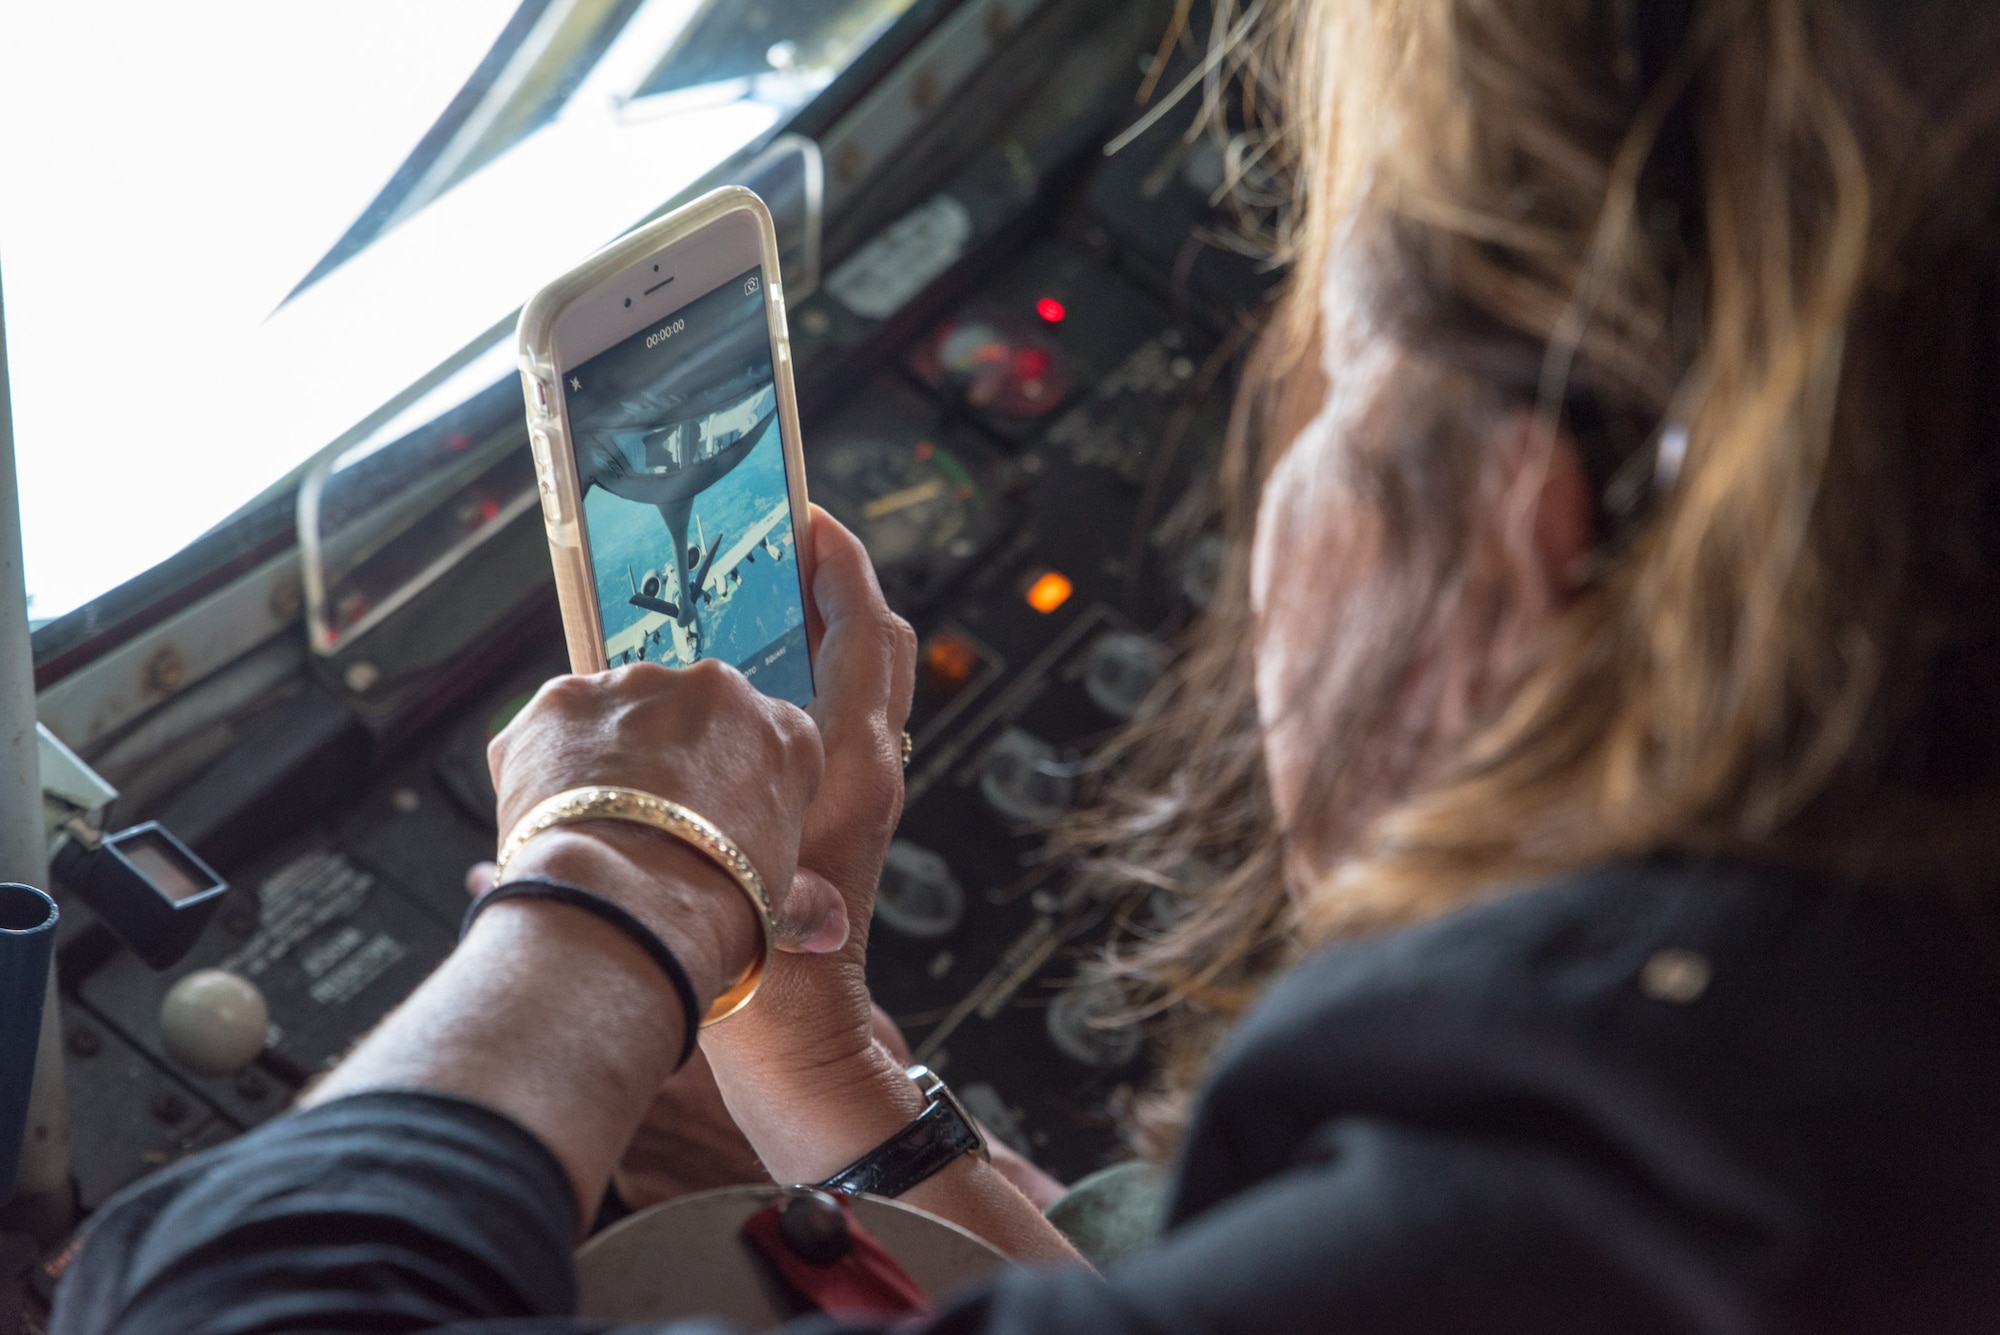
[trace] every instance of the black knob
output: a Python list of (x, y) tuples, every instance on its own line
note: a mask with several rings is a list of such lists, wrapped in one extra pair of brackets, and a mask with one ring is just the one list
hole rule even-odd
[(1018, 727), (1008, 727), (987, 751), (979, 780), (979, 789), (991, 808), (1010, 820), (1045, 825), (1054, 822), (1073, 804), (1075, 793), (1074, 766), (1064, 762), (1054, 746)]
[(1163, 648), (1150, 638), (1126, 632), (1112, 631), (1101, 635), (1093, 644), (1087, 656), (1084, 671), (1085, 688), (1093, 702), (1113, 717), (1124, 720), (1133, 718), (1147, 695), (1161, 678), (1167, 665), (1167, 656)]
[(1208, 608), (1218, 592), (1227, 553), (1225, 541), (1220, 535), (1212, 532), (1203, 535), (1194, 543), (1181, 567), (1179, 581), (1181, 590), (1193, 606), (1200, 610)]
[(873, 917), (900, 932), (918, 938), (935, 938), (949, 934), (965, 916), (966, 894), (942, 855), (900, 838), (890, 844), (879, 879)]
[(1076, 1061), (1089, 1066), (1112, 1069), (1127, 1065), (1139, 1055), (1143, 1034), (1129, 1022), (1121, 996), (1100, 986), (1073, 984), (1060, 992), (1044, 1013), (1047, 1033), (1057, 1048)]
[(827, 1193), (809, 1190), (793, 1196), (784, 1206), (780, 1215), (780, 1232), (788, 1248), (802, 1260), (814, 1265), (829, 1265), (845, 1257), (852, 1248), (852, 1240), (846, 1216), (840, 1205)]

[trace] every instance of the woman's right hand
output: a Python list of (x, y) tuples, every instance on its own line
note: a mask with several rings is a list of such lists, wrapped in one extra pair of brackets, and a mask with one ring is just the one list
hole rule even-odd
[[(750, 1006), (703, 1032), (702, 1042), (727, 1107), (774, 1179), (788, 1184), (821, 1181), (894, 1137), (925, 1111), (926, 1099), (905, 1073), (906, 1062), (876, 1038), (864, 970), (867, 931), (883, 858), (899, 817), (903, 795), (901, 737), (911, 706), (916, 640), (908, 625), (887, 608), (862, 544), (823, 512), (814, 511), (814, 596), (825, 629), (814, 664), (818, 696), (811, 711), (819, 723), (826, 757), (825, 781), (806, 816), (794, 893), (810, 900), (831, 889), (846, 907), (847, 939), (810, 942), (826, 954), (782, 953), (774, 962), (763, 991)], [(1017, 1259), (1038, 1264), (1084, 1264), (999, 1165), (968, 1153), (905, 1192), (904, 1200), (970, 1230)]]
[[(702, 1042), (730, 1111), (774, 1177), (782, 1181), (817, 1181), (871, 1147), (911, 1114), (916, 1093), (893, 1054), (876, 1041), (864, 965), (877, 878), (903, 803), (901, 740), (911, 701), (917, 640), (908, 625), (887, 607), (862, 543), (836, 521), (815, 507), (812, 528), (816, 698), (810, 710), (819, 725), (825, 756), (825, 776), (805, 818), (793, 893), (803, 902), (839, 901), (841, 922), (828, 915), (826, 934), (803, 943), (803, 950), (779, 954), (753, 1004), (704, 1032)], [(831, 1115), (800, 1118), (796, 1110), (809, 1106)]]

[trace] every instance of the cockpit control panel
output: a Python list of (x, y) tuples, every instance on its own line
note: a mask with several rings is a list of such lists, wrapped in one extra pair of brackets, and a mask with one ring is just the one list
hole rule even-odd
[[(1118, 1117), (1146, 1072), (1141, 1035), (1099, 1022), (1117, 1000), (1075, 982), (1123, 900), (1049, 855), (1044, 833), (1089, 793), (1090, 759), (1168, 669), (1175, 635), (1214, 593), (1217, 550), (1210, 496), (1236, 370), (1277, 275), (1203, 237), (1225, 228), (1212, 149), (1189, 133), (1194, 103), (1172, 110), (1112, 157), (1103, 147), (1141, 116), (1140, 85), (1168, 90), (1201, 54), (1183, 42), (1167, 79), (1145, 78), (1175, 6), (1054, 0), (1038, 5), (914, 4), (899, 53), (834, 86), (788, 130), (812, 140), (825, 181), (812, 241), (818, 289), (789, 310), (811, 496), (862, 536), (890, 599), (921, 637), (906, 811), (881, 878), (869, 973), (878, 999), (990, 1130), (1067, 1179), (1121, 1158)], [(538, 512), (505, 513), (513, 486), (533, 484), (517, 388), (506, 404), (476, 396), (416, 429), (494, 449), (494, 467), (437, 485), (404, 565), (416, 570), (473, 529), (481, 540), (379, 615), (359, 574), (328, 602), (333, 638), (306, 651), (295, 598), (277, 635), (100, 738), (68, 738), (125, 793), (116, 823), (159, 820), (227, 884), (181, 957), (157, 970), (67, 893), (59, 955), (75, 1178), (85, 1210), (152, 1169), (274, 1117), (452, 950), (469, 864), (492, 856), (496, 833), (485, 743), (565, 660)], [(976, 57), (949, 66), (947, 37), (988, 8), (1006, 19), (977, 19)], [(353, 505), (407, 505), (408, 495), (354, 494)], [(349, 572), (393, 551), (348, 551)]]

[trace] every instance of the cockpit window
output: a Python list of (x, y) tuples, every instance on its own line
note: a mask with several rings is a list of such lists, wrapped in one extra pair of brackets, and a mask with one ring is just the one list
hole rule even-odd
[(18, 128), (0, 184), (0, 249), (32, 619), (52, 620), (150, 568), (244, 508), (285, 492), (317, 453), (507, 319), (534, 288), (631, 226), (730, 156), (763, 139), (843, 70), (912, 0), (425, 0), (367, 0), (272, 6), (254, 0), (114, 1), (107, 6), (16, 5), (0, 23), (0, 112)]

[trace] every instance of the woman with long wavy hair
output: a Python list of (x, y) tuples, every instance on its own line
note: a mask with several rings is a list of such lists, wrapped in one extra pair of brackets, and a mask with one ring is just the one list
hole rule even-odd
[(2000, 24), (1979, 5), (1292, 3), (1264, 21), (1262, 49), (1239, 58), (1252, 96), (1282, 94), (1254, 138), (1294, 186), (1278, 239), (1296, 272), (1248, 374), (1222, 479), (1222, 517), (1238, 557), (1179, 669), (1109, 756), (1105, 800), (1066, 831), (1072, 848), (1179, 902), (1175, 927), (1129, 941), (1116, 969), (1177, 1034), (1168, 1092), (1184, 1094), (1213, 1040), (1285, 962), (1326, 943), (1428, 919), (1566, 871), (1663, 853), (1799, 870), (1901, 893), (1919, 886), (1976, 904), (2000, 874), (2000, 216)]
[[(1175, 1028), (1176, 1058), (1155, 1124), (1178, 1144), (1168, 1232), (1110, 1273), (1014, 1274), (952, 1306), (930, 1328), (957, 1331), (1955, 1331), (2000, 1323), (2000, 10), (1857, 0), (1263, 0), (1240, 23), (1242, 162), (1291, 187), (1278, 227), (1294, 276), (1257, 353), (1223, 479), (1235, 588), (1111, 762), (1101, 804), (1069, 840), (1182, 909), (1114, 963)], [(600, 1194), (704, 1002), (755, 958), (754, 924), (726, 879), (681, 846), (598, 822), (534, 838), (507, 869), (528, 891), (482, 915), (453, 957), (290, 1117), (144, 1182), (101, 1214), (59, 1297), (55, 1331), (426, 1329), (512, 1316), (511, 1330), (573, 1331), (561, 1249)], [(704, 811), (781, 893), (766, 992), (702, 1038), (722, 1100), (773, 1178), (798, 1183), (918, 1151), (915, 1120), (941, 1118), (872, 1036), (862, 962), (872, 891), (900, 801), (895, 736), (907, 714), (915, 639), (885, 610), (854, 539), (820, 517), (814, 594), (825, 622), (815, 729), (721, 670), (634, 668), (552, 683), (494, 743), (502, 815), (582, 783), (638, 786)], [(954, 1149), (904, 1196), (1033, 1262), (1074, 1258), (993, 1163)], [(637, 930), (534, 899), (537, 877), (609, 898)], [(678, 991), (622, 930), (684, 962)]]

